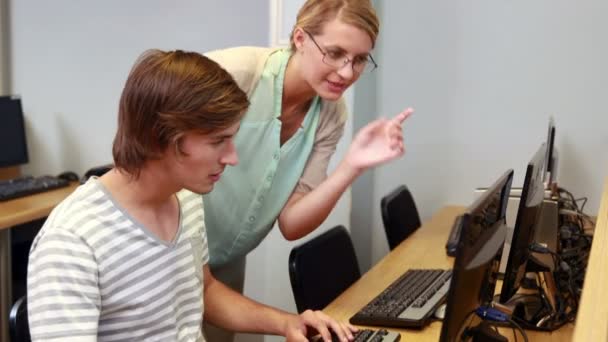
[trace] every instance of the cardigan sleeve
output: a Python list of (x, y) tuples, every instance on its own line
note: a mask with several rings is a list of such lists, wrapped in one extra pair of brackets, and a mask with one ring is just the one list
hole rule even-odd
[(306, 193), (311, 191), (315, 188), (327, 178), (327, 170), (329, 162), (335, 151), (337, 145), (343, 134), (347, 115), (347, 108), (342, 98), (336, 102), (324, 102), (320, 114), (321, 115), (316, 134), (314, 145), (301, 177), (294, 191), (300, 193)]

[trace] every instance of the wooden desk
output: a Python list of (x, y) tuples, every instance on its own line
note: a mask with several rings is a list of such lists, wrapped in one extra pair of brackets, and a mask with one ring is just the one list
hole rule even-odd
[(77, 188), (78, 183), (76, 182), (67, 187), (7, 201), (0, 203), (0, 342), (4, 341), (8, 341), (8, 315), (12, 301), (11, 286), (11, 244), (9, 231), (11, 227), (43, 218), (49, 215), (53, 208)]
[(608, 341), (608, 294), (607, 290), (608, 274), (608, 176), (606, 179), (594, 234), (589, 261), (585, 278), (581, 301), (576, 321), (576, 328), (574, 334), (574, 341), (578, 342), (597, 341)]
[[(346, 321), (379, 293), (408, 269), (413, 268), (452, 268), (454, 259), (446, 255), (445, 246), (454, 218), (466, 209), (460, 206), (449, 206), (442, 209), (437, 213), (417, 231), (385, 257), (353, 285), (323, 310), (326, 313), (336, 319)], [(401, 332), (403, 341), (439, 341), (441, 326), (441, 322), (434, 322), (421, 330), (389, 329)], [(550, 333), (531, 331), (526, 331), (530, 341), (542, 340), (561, 341), (570, 341), (573, 333), (573, 324), (568, 324), (557, 331)], [(510, 339), (514, 341), (510, 328), (500, 332)], [(522, 337), (518, 335), (518, 340), (523, 341)]]
[(79, 184), (75, 182), (69, 186), (54, 190), (3, 202), (0, 202), (0, 231), (14, 226), (46, 217), (56, 205), (74, 191)]

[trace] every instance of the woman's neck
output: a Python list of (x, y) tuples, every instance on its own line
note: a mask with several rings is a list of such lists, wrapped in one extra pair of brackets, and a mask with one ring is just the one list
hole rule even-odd
[(299, 58), (296, 52), (290, 56), (286, 68), (284, 77), (282, 101), (282, 106), (284, 109), (288, 109), (287, 112), (299, 112), (302, 108), (307, 107), (316, 94), (314, 90), (301, 75), (300, 70)]

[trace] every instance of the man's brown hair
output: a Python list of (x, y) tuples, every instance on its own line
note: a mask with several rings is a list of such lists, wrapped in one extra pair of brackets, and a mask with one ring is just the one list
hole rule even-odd
[(127, 80), (120, 99), (117, 131), (113, 145), (113, 155), (115, 166), (137, 178), (146, 161), (159, 158), (168, 147), (173, 146), (179, 151), (179, 140), (188, 130), (208, 134), (230, 127), (241, 119), (249, 105), (246, 94), (240, 89), (230, 74), (215, 62), (206, 57), (194, 52), (149, 50), (142, 54), (132, 69)]

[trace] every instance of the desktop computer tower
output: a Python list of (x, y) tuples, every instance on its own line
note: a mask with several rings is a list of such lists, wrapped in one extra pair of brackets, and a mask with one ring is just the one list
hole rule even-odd
[[(558, 244), (558, 227), (559, 223), (558, 210), (558, 202), (551, 199), (545, 199), (541, 208), (538, 227), (535, 232), (534, 241), (540, 243), (545, 244), (549, 250), (557, 252)], [(510, 250), (512, 237), (520, 201), (520, 197), (510, 197), (507, 209), (506, 217), (507, 225), (507, 233), (499, 270), (499, 273), (504, 274), (506, 268)], [(553, 271), (554, 263), (550, 254), (533, 253), (532, 254), (541, 262)]]
[[(535, 232), (535, 236), (534, 241), (545, 244), (552, 251), (557, 252), (558, 244), (558, 227), (559, 223), (558, 202), (552, 199), (550, 191), (546, 190), (540, 214), (538, 227)], [(511, 242), (520, 200), (521, 189), (516, 188), (511, 190), (506, 212), (506, 217), (507, 231), (499, 269), (499, 274), (504, 274), (506, 268), (511, 246)], [(551, 269), (553, 269), (553, 261), (550, 254), (546, 254), (532, 253), (536, 258)], [(474, 191), (476, 197), (486, 190), (481, 188)]]
[(27, 268), (30, 248), (35, 237), (44, 223), (46, 218), (30, 222), (11, 228), (10, 234), (11, 246), (10, 256), (11, 262), (11, 283), (12, 301), (11, 305), (21, 297), (26, 294), (27, 282)]
[(8, 228), (0, 231), (1, 244), (7, 248), (0, 248), (0, 338), (0, 342), (8, 341), (8, 320), (10, 311), (13, 305), (18, 299), (26, 294), (27, 282), (27, 270), (29, 251), (33, 240), (46, 219), (42, 219)]

